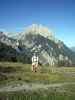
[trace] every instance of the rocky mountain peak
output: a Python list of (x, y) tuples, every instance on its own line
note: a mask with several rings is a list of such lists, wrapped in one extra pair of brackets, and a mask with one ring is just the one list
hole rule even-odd
[(20, 37), (22, 36), (23, 37), (28, 34), (29, 34), (37, 35), (38, 34), (46, 38), (52, 38), (53, 37), (53, 33), (46, 27), (40, 24), (33, 24), (31, 25), (27, 27), (26, 27), (24, 31), (17, 36), (21, 36)]
[(26, 28), (25, 32), (28, 33), (32, 33), (39, 34), (45, 37), (52, 37), (53, 33), (52, 35), (52, 31), (51, 33), (50, 30), (46, 27), (40, 24), (34, 24), (30, 25), (30, 26)]

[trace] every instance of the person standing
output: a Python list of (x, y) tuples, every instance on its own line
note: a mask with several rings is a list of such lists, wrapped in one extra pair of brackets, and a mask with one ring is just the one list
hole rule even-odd
[(34, 55), (32, 57), (32, 70), (33, 72), (37, 72), (38, 64), (38, 57), (35, 52)]

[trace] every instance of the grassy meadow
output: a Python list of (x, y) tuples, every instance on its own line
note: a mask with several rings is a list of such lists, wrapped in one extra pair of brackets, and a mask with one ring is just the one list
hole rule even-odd
[(73, 67), (53, 67), (53, 68), (49, 66), (39, 66), (38, 71), (36, 72), (32, 72), (31, 69), (31, 64), (16, 63), (8, 62), (0, 62), (0, 87), (7, 86), (15, 84), (21, 84), (25, 82), (25, 83), (30, 84), (42, 84), (46, 85), (51, 84), (70, 83), (68, 84), (63, 85), (63, 87), (51, 87), (47, 89), (39, 88), (41, 89), (31, 90), (25, 90), (9, 92), (0, 92), (0, 100), (75, 100), (75, 84), (71, 84), (75, 82), (75, 69), (74, 65)]

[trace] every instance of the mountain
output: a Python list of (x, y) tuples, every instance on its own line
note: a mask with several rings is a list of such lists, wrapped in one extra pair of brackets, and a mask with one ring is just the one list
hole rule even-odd
[(4, 34), (6, 33), (0, 32), (0, 42), (5, 44), (9, 46), (12, 46), (12, 48), (16, 48), (17, 44), (16, 46), (17, 40), (12, 38), (11, 38), (6, 35)]
[(31, 59), (32, 56), (35, 51), (39, 56), (39, 63), (42, 64), (48, 64), (53, 66), (54, 65), (63, 65), (61, 66), (67, 65), (65, 66), (69, 65), (67, 66), (74, 64), (75, 64), (75, 54), (61, 41), (55, 38), (55, 37), (52, 32), (50, 32), (48, 28), (41, 25), (33, 24), (29, 26), (25, 29), (26, 30), (20, 33), (16, 35), (18, 36), (16, 37), (19, 42), (23, 48), (22, 52), (25, 54)]
[(71, 49), (74, 53), (75, 51), (75, 47), (72, 47)]
[(16, 54), (17, 56), (17, 54), (16, 50), (11, 47), (12, 46), (8, 46), (5, 44), (0, 42), (0, 61), (17, 61)]
[(75, 53), (68, 48), (61, 40), (58, 40), (48, 28), (44, 26), (36, 24), (33, 24), (25, 28), (25, 30), (23, 32), (19, 33), (16, 34), (15, 38), (7, 36), (7, 35), (4, 34), (6, 33), (0, 32), (0, 60), (16, 61), (20, 61), (26, 63), (31, 63), (31, 58), (34, 52), (36, 52), (39, 57), (39, 64), (45, 65), (46, 63), (46, 65), (57, 66), (71, 66), (75, 65)]
[(16, 40), (13, 39), (8, 37), (4, 32), (0, 32), (0, 61), (17, 61), (17, 57), (18, 53), (16, 50)]
[[(20, 62), (25, 62), (25, 63), (28, 62), (29, 63), (28, 59), (29, 60), (29, 58), (28, 57), (26, 57), (25, 53), (22, 52), (21, 54), (21, 51), (23, 51), (23, 46), (20, 47), (19, 42), (17, 40), (9, 37), (7, 35), (6, 36), (4, 32), (0, 32), (0, 61), (20, 61)], [(25, 50), (25, 47), (24, 47), (24, 50)], [(25, 54), (25, 57), (24, 57)], [(26, 58), (25, 58), (26, 57)]]

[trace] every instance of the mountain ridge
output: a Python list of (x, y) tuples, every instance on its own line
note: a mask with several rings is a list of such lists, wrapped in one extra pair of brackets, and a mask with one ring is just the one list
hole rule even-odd
[[(31, 62), (31, 58), (34, 52), (38, 52), (37, 53), (39, 57), (39, 63), (42, 64), (48, 64), (52, 66), (70, 66), (75, 64), (75, 54), (60, 40), (59, 40), (56, 38), (55, 37), (52, 32), (50, 32), (48, 28), (41, 25), (33, 24), (27, 27), (26, 28), (23, 32), (21, 32), (16, 35), (16, 39), (10, 38), (9, 39), (7, 35), (5, 39), (3, 37), (3, 41), (5, 41), (4, 43), (7, 45), (11, 44), (9, 45), (14, 48), (16, 51), (17, 52), (20, 54), (20, 58), (23, 58), (21, 59), (23, 62), (27, 62), (28, 64), (28, 58), (30, 63)], [(27, 61), (26, 59), (27, 57)]]
[[(75, 59), (74, 58), (75, 55), (73, 55), (73, 52), (66, 46), (65, 45), (62, 41), (55, 38), (56, 37), (51, 34), (51, 35), (49, 34), (48, 36), (49, 31), (47, 29), (47, 35), (45, 36), (46, 33), (44, 33), (45, 31), (42, 32), (40, 31), (39, 30), (40, 27), (39, 26), (36, 30), (36, 26), (35, 28), (36, 25), (31, 25), (30, 27), (26, 28), (26, 30), (22, 32), (17, 36), (21, 38), (18, 39), (21, 41), (22, 45), (28, 48), (31, 54), (32, 54), (37, 51), (39, 54), (40, 63), (45, 64), (43, 63), (48, 64), (53, 64), (53, 65), (57, 63), (59, 63), (60, 55), (62, 55), (63, 61), (60, 62), (64, 63), (61, 65), (65, 65), (63, 64), (66, 63), (66, 62), (71, 64), (73, 60), (73, 63)], [(44, 28), (43, 25), (42, 27)], [(37, 32), (35, 31), (37, 30)], [(30, 57), (31, 59), (31, 56)]]

